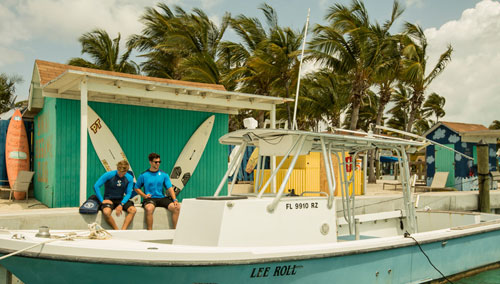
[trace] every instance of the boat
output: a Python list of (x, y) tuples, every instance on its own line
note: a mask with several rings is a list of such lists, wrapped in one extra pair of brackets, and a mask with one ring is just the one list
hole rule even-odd
[[(95, 283), (117, 282), (132, 283), (146, 281), (152, 283), (423, 283), (457, 274), (500, 261), (500, 216), (494, 214), (424, 210), (416, 211), (409, 181), (408, 154), (423, 146), (424, 142), (365, 133), (319, 133), (293, 130), (271, 129), (250, 129), (231, 132), (218, 139), (221, 144), (240, 147), (212, 196), (184, 199), (176, 230), (154, 230), (105, 231), (94, 225), (90, 231), (50, 230), (44, 227), (37, 230), (0, 230), (0, 264), (25, 283)], [(355, 192), (348, 189), (355, 179), (343, 178), (343, 182), (335, 183), (333, 160), (340, 161), (341, 175), (347, 178), (345, 156), (349, 153), (355, 162), (357, 155), (376, 148), (391, 151), (397, 155), (401, 164), (404, 206), (401, 210), (363, 214), (356, 211)], [(259, 147), (259, 156), (284, 156), (267, 181), (263, 182), (255, 194), (232, 195), (235, 181), (227, 182), (230, 171), (241, 166), (242, 156), (248, 146)], [(309, 192), (300, 196), (290, 196), (285, 193), (287, 183), (299, 155), (305, 155), (312, 151), (323, 153), (329, 193)], [(272, 194), (264, 193), (272, 186), (274, 178), (289, 156), (291, 160), (285, 177)], [(336, 208), (333, 194), (336, 187), (342, 190), (342, 208)], [(256, 171), (262, 170), (262, 164), (258, 162)], [(227, 185), (227, 194), (220, 194)]]

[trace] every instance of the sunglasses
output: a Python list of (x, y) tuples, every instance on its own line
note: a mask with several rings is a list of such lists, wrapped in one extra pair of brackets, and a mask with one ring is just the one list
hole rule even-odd
[(152, 163), (159, 164), (161, 163), (161, 159), (160, 161), (152, 161)]

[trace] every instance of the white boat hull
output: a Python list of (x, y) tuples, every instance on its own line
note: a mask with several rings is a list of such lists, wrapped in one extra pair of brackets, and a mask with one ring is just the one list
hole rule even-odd
[[(136, 240), (132, 235), (148, 238), (146, 231), (116, 232), (113, 240), (91, 240), (55, 241), (1, 261), (0, 264), (9, 270), (25, 283), (103, 283), (107, 281), (121, 281), (127, 283), (143, 282), (146, 276), (148, 283), (331, 283), (422, 283), (442, 277), (430, 264), (415, 242), (417, 241), (436, 267), (445, 275), (451, 275), (500, 261), (500, 255), (497, 245), (500, 238), (500, 223), (494, 220), (466, 226), (414, 234), (412, 238), (401, 236), (374, 238), (363, 240), (319, 244), (264, 247), (216, 247), (176, 245)], [(34, 237), (35, 231), (12, 232), (24, 235), (24, 240), (13, 239), (7, 234), (0, 234), (0, 252), (6, 254), (46, 240)], [(173, 235), (173, 231), (168, 231), (165, 236)], [(128, 235), (132, 239), (122, 239)]]

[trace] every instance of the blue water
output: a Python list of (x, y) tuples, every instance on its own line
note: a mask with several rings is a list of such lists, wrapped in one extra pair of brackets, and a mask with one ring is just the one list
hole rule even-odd
[(500, 282), (500, 269), (496, 269), (494, 270), (486, 271), (476, 275), (462, 279), (459, 281), (454, 281), (455, 284), (499, 284)]

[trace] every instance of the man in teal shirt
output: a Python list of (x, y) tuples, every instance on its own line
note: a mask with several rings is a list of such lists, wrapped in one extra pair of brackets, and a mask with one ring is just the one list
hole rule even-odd
[[(161, 156), (155, 153), (151, 153), (148, 157), (149, 158), (150, 168), (140, 175), (135, 186), (135, 191), (144, 198), (142, 206), (144, 207), (146, 217), (147, 229), (152, 231), (153, 219), (153, 214), (156, 207), (164, 207), (172, 213), (172, 219), (173, 227), (176, 228), (181, 206), (178, 202), (172, 185), (169, 176), (164, 172), (159, 169), (161, 162), (160, 157)], [(168, 190), (171, 198), (165, 196), (163, 189), (165, 188)], [(144, 186), (144, 191), (140, 190)]]

